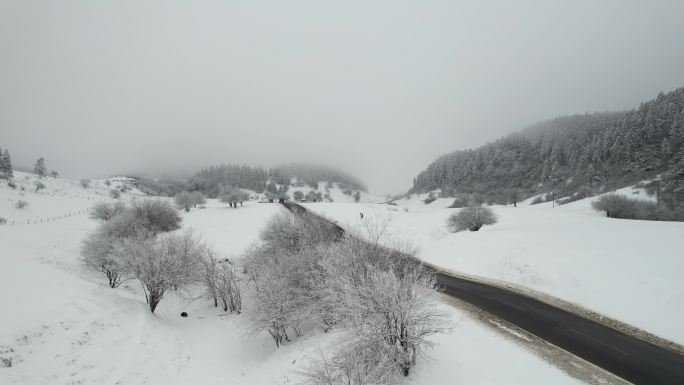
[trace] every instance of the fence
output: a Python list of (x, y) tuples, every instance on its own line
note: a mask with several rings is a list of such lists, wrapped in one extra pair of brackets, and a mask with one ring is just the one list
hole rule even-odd
[(19, 225), (33, 225), (45, 223), (49, 223), (58, 221), (90, 213), (90, 208), (86, 209), (83, 209), (72, 211), (62, 215), (42, 217), (27, 218), (26, 220), (19, 220), (9, 219), (5, 218), (5, 222), (0, 222), (0, 225), (12, 226)]

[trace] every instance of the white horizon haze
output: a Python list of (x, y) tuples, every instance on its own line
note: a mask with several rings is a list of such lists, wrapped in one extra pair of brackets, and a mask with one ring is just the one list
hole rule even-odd
[(169, 1), (153, 0), (93, 1), (0, 0), (0, 147), (11, 152), (15, 165), (30, 166), (41, 156), (61, 174), (73, 178), (106, 176), (117, 173), (188, 175), (211, 164), (234, 163), (266, 166), (303, 161), (334, 166), (360, 178), (375, 193), (399, 193), (410, 189), (413, 177), (437, 157), (451, 151), (475, 147), (536, 122), (561, 115), (633, 108), (663, 92), (684, 86), (683, 1), (646, 2), (632, 0), (582, 1), (362, 1)]

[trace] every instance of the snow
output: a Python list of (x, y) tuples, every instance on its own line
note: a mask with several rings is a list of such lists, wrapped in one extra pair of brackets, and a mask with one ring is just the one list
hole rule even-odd
[[(338, 332), (325, 334), (314, 331), (278, 349), (267, 334), (254, 335), (249, 329), (245, 315), (225, 314), (200, 297), (197, 289), (168, 294), (162, 301), (154, 314), (150, 313), (138, 284), (129, 280), (117, 289), (108, 288), (101, 274), (84, 269), (79, 262), (80, 241), (98, 225), (84, 214), (35, 225), (0, 225), (0, 306), (3, 315), (0, 319), (0, 358), (12, 358), (12, 367), (0, 368), (0, 384), (82, 383), (95, 384), (284, 384), (297, 382), (297, 371), (306, 367), (321, 347), (334, 346), (344, 335)], [(504, 336), (497, 334), (458, 310), (437, 302), (454, 322), (454, 333), (434, 337), (435, 347), (419, 363), (411, 378), (414, 384), (447, 383), (485, 384), (517, 382), (532, 384), (572, 384), (577, 382)], [(246, 247), (257, 239), (258, 233), (270, 216), (284, 209), (278, 204), (246, 203), (244, 207), (232, 208), (210, 199), (205, 208), (182, 214), (184, 227), (192, 229), (226, 256), (239, 257)], [(105, 199), (106, 189), (84, 190), (74, 182), (62, 179), (49, 179), (46, 184), (53, 194), (24, 194), (31, 202), (31, 218), (90, 207), (97, 199)], [(0, 217), (13, 212), (12, 200), (17, 199), (17, 191), (2, 188), (0, 192)], [(190, 313), (188, 318), (178, 317), (181, 310)]]
[[(681, 301), (684, 296), (684, 261), (682, 249), (684, 223), (609, 219), (591, 208), (592, 197), (553, 208), (551, 203), (511, 206), (491, 206), (499, 218), (498, 223), (475, 232), (450, 233), (446, 228), (447, 217), (460, 209), (448, 208), (453, 199), (439, 199), (428, 205), (422, 202), (424, 195), (396, 201), (397, 206), (382, 204), (308, 203), (305, 207), (333, 219), (346, 227), (362, 233), (370, 225), (385, 224), (394, 239), (409, 241), (418, 248), (418, 256), (429, 263), (457, 272), (520, 285), (575, 303), (679, 343), (684, 343), (684, 331), (681, 327), (684, 317)], [(653, 199), (637, 189), (626, 188), (617, 193)]]

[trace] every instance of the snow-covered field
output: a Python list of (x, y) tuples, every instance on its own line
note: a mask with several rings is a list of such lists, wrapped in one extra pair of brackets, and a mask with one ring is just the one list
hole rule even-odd
[[(475, 232), (450, 233), (446, 228), (447, 217), (459, 209), (449, 209), (452, 199), (439, 199), (428, 205), (423, 203), (424, 196), (396, 201), (397, 206), (383, 204), (307, 203), (307, 208), (337, 221), (344, 226), (362, 232), (370, 225), (385, 225), (394, 239), (409, 241), (419, 249), (418, 254), (423, 260), (453, 271), (521, 285), (580, 305), (679, 343), (684, 343), (684, 307), (681, 302), (684, 297), (684, 223), (609, 219), (592, 209), (590, 198), (553, 208), (551, 202), (537, 205), (519, 204), (517, 208), (510, 206), (492, 206), (500, 221)], [(634, 196), (627, 188), (619, 192)], [(361, 221), (360, 212), (366, 214)]]
[[(297, 384), (297, 371), (305, 368), (319, 350), (336, 343), (339, 334), (312, 332), (278, 349), (267, 334), (255, 335), (249, 331), (245, 315), (225, 315), (199, 296), (198, 290), (167, 294), (154, 315), (150, 313), (136, 282), (130, 280), (117, 289), (108, 288), (101, 274), (85, 270), (79, 262), (80, 241), (97, 225), (84, 214), (36, 225), (0, 225), (0, 353), (0, 358), (13, 361), (11, 367), (0, 367), (0, 384)], [(453, 308), (436, 302), (450, 315), (454, 326), (453, 334), (435, 336), (436, 347), (418, 365), (411, 377), (414, 384), (452, 383), (479, 384), (525, 383), (530, 384), (569, 384), (577, 382), (515, 343), (516, 336), (504, 337)], [(237, 257), (253, 241), (268, 218), (284, 208), (276, 204), (249, 203), (234, 210), (211, 199), (205, 208), (183, 213), (184, 228), (191, 228), (227, 257)], [(31, 216), (45, 216), (91, 206), (95, 201), (74, 182), (57, 179), (49, 187), (54, 194), (25, 195), (31, 202)], [(0, 216), (11, 217), (15, 209), (11, 203), (0, 206)], [(4, 188), (0, 190), (0, 202), (11, 201), (16, 193)], [(180, 311), (188, 311), (189, 318), (179, 318)]]

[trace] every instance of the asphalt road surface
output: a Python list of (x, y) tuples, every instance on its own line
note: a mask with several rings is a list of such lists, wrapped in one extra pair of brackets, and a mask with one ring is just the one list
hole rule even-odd
[[(684, 385), (684, 355), (652, 344), (609, 327), (516, 292), (435, 271), (436, 278), (440, 288), (445, 294), (472, 304), (487, 312), (503, 319), (634, 384), (655, 385), (663, 384)], [(296, 203), (286, 202), (284, 207), (296, 214), (306, 213), (306, 209)], [(342, 228), (334, 224), (341, 234), (345, 233)]]

